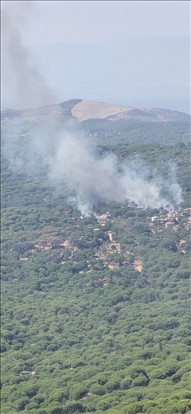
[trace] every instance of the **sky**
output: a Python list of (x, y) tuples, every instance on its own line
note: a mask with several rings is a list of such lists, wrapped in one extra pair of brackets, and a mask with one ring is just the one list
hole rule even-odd
[(22, 1), (18, 2), (14, 1), (2, 1), (3, 4), (13, 9), (15, 5), (19, 5), (19, 8), (24, 10), (26, 3), (34, 3), (34, 10), (31, 17), (31, 25), (29, 20), (29, 28), (25, 33), (25, 42), (29, 44), (66, 42), (88, 43), (120, 39), (127, 39), (158, 36), (189, 36), (190, 32), (190, 1), (84, 1), (42, 1)]
[[(18, 43), (14, 45), (14, 35), (9, 36), (13, 45), (7, 45), (5, 40), (9, 27), (9, 23), (3, 26), (1, 30), (2, 38), (2, 60), (5, 64), (6, 69), (3, 83), (17, 84), (16, 80), (12, 81), (13, 77), (26, 72), (26, 64), (21, 71), (21, 64), (19, 73), (14, 74), (12, 68), (20, 58), (27, 54), (33, 57), (38, 70), (43, 71), (44, 78), (55, 88), (58, 96), (58, 84), (54, 86), (56, 70), (44, 46), (49, 45), (53, 57), (52, 49), (55, 44), (71, 44), (71, 53), (73, 60), (66, 58), (65, 51), (60, 50), (58, 54), (63, 55), (63, 68), (59, 67), (59, 82), (62, 82), (61, 73), (63, 73), (63, 84), (67, 86), (62, 92), (63, 99), (75, 98), (74, 94), (76, 89), (79, 97), (85, 99), (90, 98), (95, 99), (102, 98), (101, 94), (96, 94), (100, 78), (95, 79), (96, 72), (92, 71), (94, 77), (91, 91), (91, 82), (83, 89), (87, 77), (88, 67), (83, 67), (84, 77), (79, 77), (77, 65), (81, 68), (78, 53), (72, 47), (79, 44), (79, 50), (83, 45), (87, 45), (87, 49), (83, 52), (86, 56), (91, 54), (90, 46), (96, 43), (111, 42), (118, 40), (133, 42), (136, 38), (143, 42), (147, 38), (169, 39), (175, 37), (182, 38), (190, 36), (190, 1), (184, 1), (70, 1), (7, 1), (3, 0), (1, 4), (3, 16), (4, 11), (8, 11), (14, 25), (14, 33), (19, 33), (20, 41), (20, 46), (25, 47), (24, 53), (18, 53), (19, 59), (16, 57)], [(183, 70), (172, 76), (178, 86), (180, 92), (177, 96), (177, 109), (188, 111), (188, 104), (189, 96), (180, 91), (182, 85), (188, 84), (188, 74), (185, 75), (187, 78), (178, 80), (178, 76), (184, 77)], [(137, 97), (138, 92), (136, 90), (134, 102), (125, 102), (124, 96), (120, 96), (115, 93), (107, 95), (107, 90), (103, 92), (103, 99), (117, 99), (117, 103), (123, 103), (136, 106), (142, 105), (149, 78), (147, 73), (144, 88), (140, 93), (142, 101), (138, 102)], [(110, 47), (110, 52), (106, 51), (106, 55), (110, 54), (108, 62), (102, 63), (106, 66), (112, 64), (113, 72), (110, 85), (106, 86), (108, 91), (112, 86), (116, 91), (120, 80), (120, 74), (127, 65), (127, 61), (121, 70), (114, 69), (116, 62), (111, 60), (112, 52)], [(174, 62), (174, 56), (169, 65), (170, 70), (165, 66), (166, 54), (160, 47), (158, 58), (160, 54), (159, 70), (162, 70), (165, 78), (165, 70), (171, 73)], [(145, 104), (154, 103), (156, 95), (156, 105), (165, 105), (165, 99), (161, 101), (161, 91), (155, 92), (150, 102), (145, 95)], [(133, 84), (142, 84), (144, 80), (136, 74), (136, 78), (132, 79), (132, 74), (129, 74), (132, 80), (129, 97), (133, 101)], [(85, 59), (90, 67), (103, 58), (103, 54), (97, 51), (97, 55), (92, 57), (92, 61)], [(150, 71), (153, 80), (152, 72), (157, 70), (155, 66), (145, 64), (143, 55), (140, 68), (145, 66), (145, 72)], [(76, 67), (76, 72), (71, 71), (71, 79), (64, 74), (70, 72), (69, 64)], [(14, 55), (14, 65), (10, 54), (7, 64), (7, 50), (11, 50)], [(141, 43), (147, 50), (145, 60), (148, 59), (148, 44)], [(177, 66), (179, 66), (178, 59), (183, 58), (178, 50), (177, 55)], [(132, 50), (129, 56), (132, 58), (130, 64), (133, 72)], [(122, 66), (120, 53), (118, 64)], [(155, 81), (155, 85), (161, 77), (161, 73)], [(172, 105), (169, 100), (166, 106)], [(69, 87), (71, 83), (71, 97)], [(61, 100), (61, 94), (57, 99)], [(36, 54), (33, 52), (36, 47)], [(171, 100), (173, 103), (174, 95)]]
[[(48, 28), (51, 15), (51, 22), (56, 21), (57, 27), (55, 34), (52, 38), (53, 41), (60, 39), (64, 41), (92, 42), (116, 39), (118, 38), (123, 39), (165, 35), (183, 35), (188, 34), (189, 28), (189, 6), (188, 2), (178, 2), (168, 1), (170, 2), (144, 1), (127, 1), (115, 2), (107, 1), (85, 2), (57, 2), (56, 6), (51, 2), (47, 4), (47, 16), (44, 20), (46, 27)], [(43, 13), (44, 5), (39, 3), (39, 12)]]

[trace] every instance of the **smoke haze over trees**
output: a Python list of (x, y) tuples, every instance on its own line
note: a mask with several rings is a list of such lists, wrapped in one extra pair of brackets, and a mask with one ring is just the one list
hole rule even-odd
[(49, 184), (59, 193), (67, 190), (68, 196), (71, 202), (78, 206), (83, 214), (90, 214), (100, 203), (123, 202), (127, 201), (134, 204), (139, 207), (148, 208), (162, 208), (172, 209), (182, 201), (181, 190), (176, 181), (176, 170), (174, 164), (164, 165), (161, 172), (155, 169), (149, 168), (137, 157), (124, 162), (119, 161), (115, 155), (109, 152), (99, 154), (99, 152), (89, 139), (73, 125), (60, 131), (53, 128), (51, 132), (45, 129), (37, 131), (26, 139), (17, 137), (9, 138), (5, 138), (3, 142), (3, 152), (13, 170), (28, 174), (36, 175), (38, 170), (44, 166)]

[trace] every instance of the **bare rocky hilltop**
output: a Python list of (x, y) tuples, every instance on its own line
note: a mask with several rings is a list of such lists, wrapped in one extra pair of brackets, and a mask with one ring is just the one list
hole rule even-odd
[(71, 99), (73, 100), (66, 101), (59, 104), (55, 104), (38, 108), (33, 108), (20, 110), (10, 109), (1, 109), (1, 119), (3, 123), (23, 121), (47, 121), (54, 120), (58, 122), (72, 119), (76, 119), (80, 122), (92, 119), (121, 120), (135, 120), (151, 122), (187, 121), (190, 121), (190, 115), (180, 112), (166, 109), (156, 108), (148, 108), (140, 109), (133, 107), (86, 100), (76, 99)]

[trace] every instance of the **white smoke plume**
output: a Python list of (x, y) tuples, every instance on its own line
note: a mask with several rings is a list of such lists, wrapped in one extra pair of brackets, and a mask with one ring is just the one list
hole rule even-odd
[[(62, 133), (50, 125), (46, 128), (40, 127), (25, 139), (17, 133), (17, 137), (13, 134), (3, 141), (2, 150), (13, 170), (28, 174), (36, 174), (43, 167), (46, 172), (48, 182), (57, 191), (63, 191), (63, 184), (67, 190), (68, 199), (75, 201), (82, 214), (89, 215), (100, 203), (123, 202), (127, 201), (139, 207), (148, 208), (158, 208), (162, 207), (170, 209), (181, 201), (181, 190), (176, 181), (175, 170), (168, 168), (168, 179), (159, 178), (159, 174), (148, 169), (138, 161), (121, 164), (113, 154), (98, 156), (86, 138), (78, 131), (70, 129)], [(29, 51), (23, 40), (25, 31), (28, 27), (30, 19), (35, 13), (33, 2), (11, 2), (6, 2), (2, 9), (2, 96), (6, 98), (7, 90), (11, 91), (12, 97), (12, 106), (17, 109), (45, 105), (55, 102), (55, 98), (38, 69), (31, 64)]]
[(1, 96), (3, 105), (7, 106), (7, 102), (14, 108), (19, 109), (50, 104), (56, 101), (54, 94), (47, 85), (44, 78), (38, 69), (31, 61), (30, 58), (29, 48), (24, 43), (25, 34), (27, 30), (30, 30), (30, 22), (31, 18), (35, 17), (36, 10), (33, 2), (23, 1), (19, 2), (15, 1), (9, 1), (5, 2), (2, 2), (1, 13), (1, 57), (2, 63), (1, 67), (2, 79), (1, 83), (2, 87), (2, 92)]
[[(144, 166), (139, 171), (135, 162), (120, 164), (117, 159), (113, 154), (109, 154), (102, 157), (97, 157), (87, 141), (79, 135), (74, 135), (68, 132), (60, 141), (54, 156), (50, 161), (49, 168), (49, 177), (51, 182), (55, 184), (64, 181), (75, 194), (77, 204), (82, 213), (88, 215), (99, 203), (126, 202), (132, 203), (139, 207), (146, 208), (162, 208), (173, 209), (173, 205), (180, 203), (182, 199), (180, 186), (177, 184), (175, 175), (169, 171), (169, 178), (167, 183), (163, 178), (158, 178), (159, 174), (154, 173), (149, 169)], [(165, 188), (166, 196), (162, 196)], [(149, 179), (149, 175), (154, 175)]]
[(65, 192), (66, 197), (76, 205), (83, 215), (87, 216), (93, 212), (100, 203), (108, 204), (114, 202), (127, 202), (141, 208), (164, 208), (172, 211), (182, 200), (182, 194), (181, 189), (177, 182), (175, 168), (172, 164), (164, 165), (161, 169), (161, 173), (148, 167), (138, 158), (120, 163), (116, 156), (110, 153), (101, 156), (97, 154), (96, 147), (83, 134), (73, 126), (70, 125), (67, 130), (63, 131), (53, 130), (48, 132), (39, 129), (32, 135), (24, 140), (22, 137), (7, 139), (3, 143), (2, 148), (4, 156), (9, 160), (9, 164), (14, 170), (25, 174), (36, 175), (42, 168), (45, 172), (49, 185), (54, 188), (57, 194)]

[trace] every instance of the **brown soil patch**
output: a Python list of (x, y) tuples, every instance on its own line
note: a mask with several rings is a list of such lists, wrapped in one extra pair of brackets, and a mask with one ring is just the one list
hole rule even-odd
[(182, 240), (184, 239), (180, 240), (179, 244), (181, 247), (182, 244), (186, 243), (186, 240)]
[(103, 119), (116, 114), (130, 111), (133, 108), (125, 106), (122, 106), (100, 102), (89, 101), (83, 100), (72, 108), (72, 115), (81, 121), (82, 121), (95, 118)]
[(118, 265), (113, 263), (109, 263), (108, 266), (109, 269), (112, 270), (117, 269), (120, 267)]
[(135, 260), (133, 264), (133, 265), (136, 271), (137, 270), (139, 272), (141, 272), (143, 268), (143, 264), (141, 260)]

